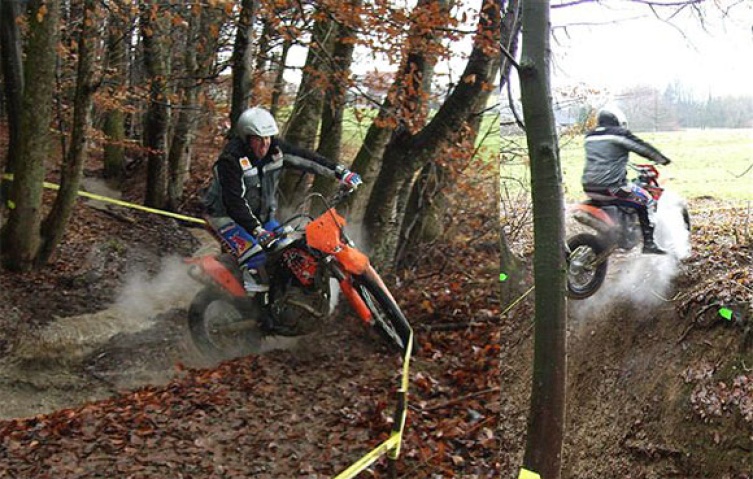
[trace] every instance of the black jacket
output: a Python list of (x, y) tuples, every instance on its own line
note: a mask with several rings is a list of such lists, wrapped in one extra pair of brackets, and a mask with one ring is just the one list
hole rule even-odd
[(340, 170), (337, 165), (330, 162), (325, 158), (312, 151), (294, 146), (273, 137), (269, 151), (263, 159), (256, 160), (250, 148), (238, 137), (233, 137), (227, 144), (221, 153), (213, 168), (214, 177), (205, 199), (209, 215), (216, 217), (228, 216), (249, 232), (270, 220), (274, 220), (277, 207), (277, 189), (283, 168), (291, 167), (302, 171), (335, 177)]
[(629, 152), (633, 152), (641, 156), (660, 164), (668, 163), (669, 159), (650, 144), (640, 139), (628, 130), (618, 126), (600, 126), (586, 134), (585, 142), (586, 162), (582, 178), (582, 183), (585, 189), (592, 188), (621, 187), (627, 184), (627, 165)]

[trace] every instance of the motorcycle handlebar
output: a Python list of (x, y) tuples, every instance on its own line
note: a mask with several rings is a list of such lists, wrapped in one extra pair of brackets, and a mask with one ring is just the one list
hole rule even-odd
[[(296, 228), (292, 227), (291, 223), (297, 219), (304, 218), (310, 220), (314, 219), (309, 213), (299, 213), (287, 219), (274, 231), (276, 237), (265, 247), (269, 251), (274, 251), (283, 248), (292, 242), (292, 240), (288, 241), (290, 234), (295, 232)], [(340, 204), (353, 194), (356, 188), (353, 187), (343, 186), (329, 199), (325, 198), (321, 193), (311, 193), (307, 195), (301, 203), (301, 205), (305, 204), (309, 199), (316, 197), (320, 199), (324, 204), (327, 210), (335, 207)]]

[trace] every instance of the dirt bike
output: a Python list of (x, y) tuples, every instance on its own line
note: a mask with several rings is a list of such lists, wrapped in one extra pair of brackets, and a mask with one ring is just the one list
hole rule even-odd
[(325, 203), (326, 212), (315, 218), (305, 213), (294, 215), (276, 229), (274, 241), (266, 247), (265, 271), (269, 281), (269, 292), (247, 293), (243, 285), (242, 270), (234, 256), (227, 252), (185, 260), (190, 264), (189, 275), (204, 285), (190, 305), (188, 319), (191, 336), (198, 349), (209, 357), (225, 357), (244, 354), (252, 344), (267, 336), (300, 336), (316, 332), (330, 314), (331, 278), (337, 281), (344, 296), (359, 318), (374, 329), (394, 348), (405, 351), (412, 330), (402, 311), (366, 255), (358, 250), (345, 232), (346, 220), (335, 211), (335, 206), (352, 193), (351, 189), (338, 191), (331, 204), (320, 194), (309, 195), (303, 203), (308, 205), (315, 196)]
[[(589, 199), (571, 207), (572, 219), (592, 229), (595, 233), (580, 233), (567, 238), (567, 274), (568, 296), (575, 299), (584, 299), (596, 293), (606, 278), (609, 257), (616, 250), (628, 251), (641, 243), (642, 233), (636, 209), (619, 205), (614, 197), (593, 195)], [(647, 191), (654, 200), (649, 208), (649, 215), (655, 214), (664, 190), (658, 183), (659, 171), (651, 164), (631, 165), (630, 168), (637, 172), (637, 176), (631, 182)], [(682, 205), (681, 209), (683, 222), (687, 232), (690, 232), (690, 217), (686, 206)]]

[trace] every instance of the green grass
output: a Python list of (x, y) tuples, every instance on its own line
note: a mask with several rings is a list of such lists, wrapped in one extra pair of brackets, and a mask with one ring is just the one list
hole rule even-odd
[[(753, 199), (753, 169), (748, 170), (753, 164), (753, 130), (716, 129), (650, 133), (636, 133), (639, 137), (655, 146), (673, 161), (671, 165), (659, 168), (661, 185), (689, 199), (705, 196), (723, 200), (734, 200)], [(584, 161), (583, 136), (579, 135), (575, 137), (560, 137), (560, 147), (565, 193), (567, 200), (577, 200), (583, 197), (580, 182)], [(519, 178), (528, 183), (528, 168), (524, 150), (517, 155), (504, 153), (501, 167), (502, 185), (511, 188)], [(503, 148), (513, 145), (525, 149), (525, 139), (521, 136), (503, 140)], [(631, 153), (630, 160), (639, 163), (647, 160)]]

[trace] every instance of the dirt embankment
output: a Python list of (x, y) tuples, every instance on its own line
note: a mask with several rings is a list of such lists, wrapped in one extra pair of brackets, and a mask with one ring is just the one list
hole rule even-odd
[[(602, 291), (588, 300), (570, 303), (568, 335), (568, 390), (567, 429), (563, 455), (563, 478), (753, 478), (753, 372), (753, 250), (744, 230), (745, 208), (717, 211), (721, 204), (690, 204), (694, 213), (693, 254), (684, 262), (663, 291), (657, 273), (662, 263), (633, 256), (617, 260)], [(520, 306), (503, 324), (503, 401), (500, 431), (502, 450), (502, 477), (513, 477), (522, 462), (530, 387), (532, 352), (532, 302)]]

